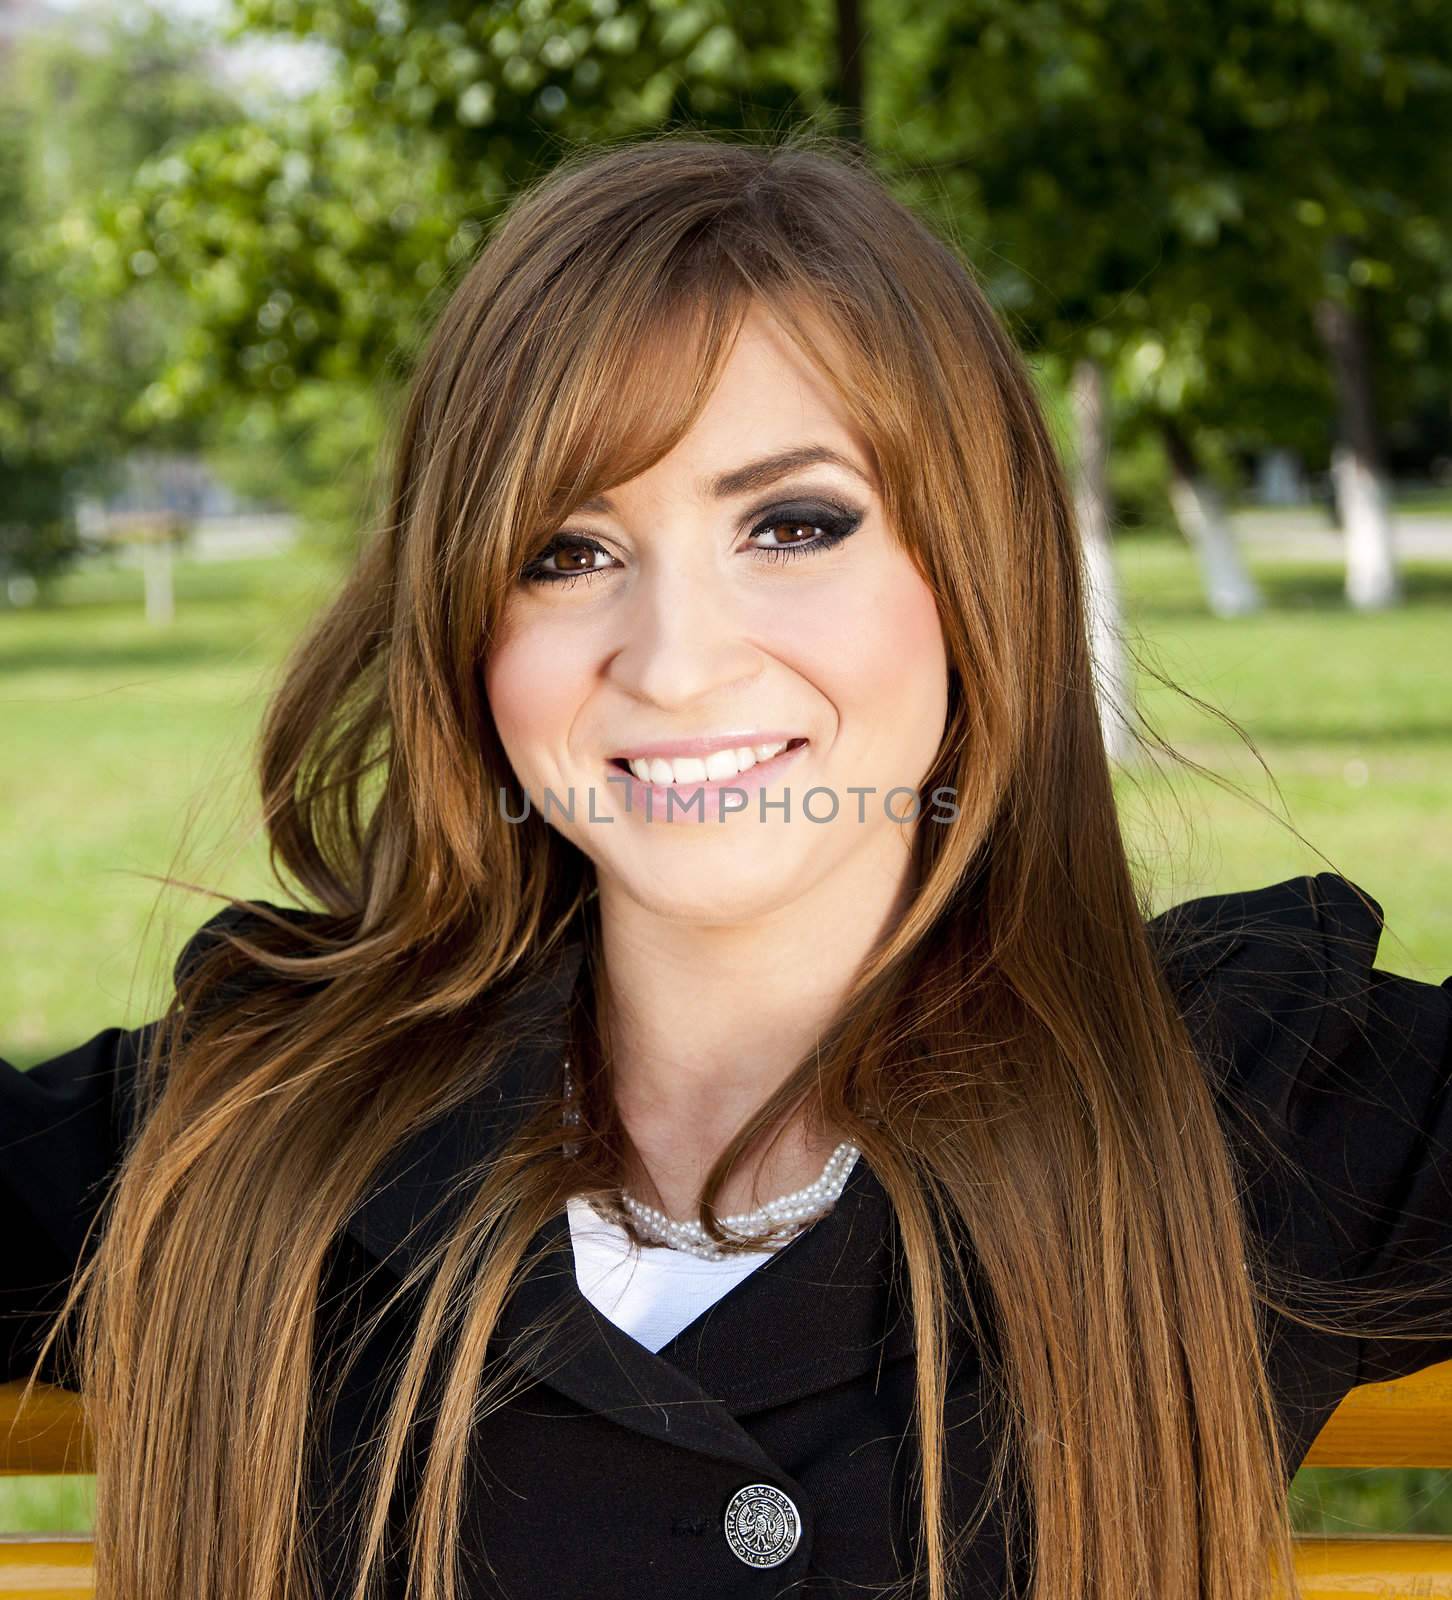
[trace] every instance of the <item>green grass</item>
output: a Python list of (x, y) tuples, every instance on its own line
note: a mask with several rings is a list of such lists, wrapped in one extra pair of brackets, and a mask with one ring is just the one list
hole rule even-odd
[(1394, 506), (1397, 515), (1444, 515), (1452, 511), (1452, 486), (1423, 484), (1414, 486), (1406, 485), (1399, 486), (1394, 495)]
[[(153, 1014), (174, 954), (208, 903), (172, 892), (154, 923), (155, 874), (169, 872), (234, 891), (273, 893), (253, 815), (249, 745), (267, 689), (292, 638), (337, 577), (317, 559), (301, 556), (222, 564), (179, 563), (177, 623), (163, 631), (144, 623), (138, 574), (97, 570), (65, 579), (53, 608), (0, 614), (0, 701), (9, 757), (0, 776), (0, 880), (6, 887), (0, 930), (0, 1032), (9, 1058), (28, 1066), (115, 1024), (133, 1025)], [(1225, 623), (1205, 614), (1191, 560), (1174, 540), (1148, 535), (1124, 539), (1119, 556), (1129, 619), (1144, 657), (1189, 691), (1234, 716), (1255, 740), (1280, 786), (1280, 799), (1231, 731), (1177, 693), (1146, 680), (1141, 706), (1172, 744), (1249, 795), (1152, 762), (1120, 779), (1127, 837), (1157, 903), (1317, 870), (1326, 863), (1259, 805), (1281, 812), (1342, 871), (1381, 901), (1389, 920), (1380, 964), (1439, 982), (1452, 968), (1452, 716), (1446, 663), (1452, 650), (1452, 566), (1409, 565), (1407, 607), (1367, 617), (1345, 609), (1336, 571), (1322, 563), (1257, 562), (1270, 604), (1264, 615)], [(1452, 1473), (1351, 1473), (1306, 1468), (1291, 1488), (1297, 1527), (1452, 1532)], [(0, 1528), (86, 1528), (87, 1481), (0, 1482)]]
[[(1452, 486), (1420, 482), (1406, 482), (1395, 485), (1393, 496), (1393, 510), (1396, 517), (1443, 516), (1452, 511)], [(1235, 503), (1235, 511), (1253, 513), (1258, 519), (1285, 518), (1299, 520), (1312, 513), (1318, 514), (1331, 526), (1329, 514), (1323, 503), (1300, 503), (1288, 505), (1268, 505), (1246, 498)]]
[(1387, 969), (1438, 981), (1452, 971), (1452, 708), (1447, 661), (1452, 658), (1452, 565), (1407, 564), (1408, 604), (1394, 611), (1361, 615), (1343, 605), (1337, 572), (1323, 563), (1259, 565), (1268, 604), (1263, 614), (1230, 622), (1209, 617), (1201, 604), (1192, 566), (1180, 548), (1164, 539), (1123, 540), (1120, 565), (1139, 654), (1183, 690), (1234, 718), (1252, 739), (1270, 771), (1267, 777), (1235, 732), (1180, 693), (1150, 680), (1141, 688), (1141, 710), (1174, 747), (1235, 786), (1232, 793), (1166, 765), (1150, 764), (1120, 780), (1125, 828), (1160, 905), (1193, 894), (1254, 885), (1327, 866), (1317, 852), (1383, 904), (1387, 925), (1378, 959)]
[(144, 874), (174, 873), (233, 889), (259, 889), (267, 882), (249, 771), (250, 742), (268, 684), (283, 654), (333, 576), (315, 560), (301, 558), (178, 566), (177, 621), (166, 630), (149, 627), (142, 616), (139, 575), (128, 571), (87, 572), (65, 581), (60, 608), (0, 614), (0, 703), (10, 758), (0, 773), (0, 877), (7, 911), (0, 923), (0, 1008), (8, 1056), (25, 1065), (46, 1057), (111, 1024), (133, 1025), (151, 1014), (168, 959), (211, 904), (173, 891), (156, 927), (146, 929), (158, 886)]

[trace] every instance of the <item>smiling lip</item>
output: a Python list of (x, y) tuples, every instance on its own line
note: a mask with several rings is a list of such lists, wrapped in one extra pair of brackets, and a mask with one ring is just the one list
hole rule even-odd
[[(810, 748), (806, 739), (799, 744), (789, 745), (774, 756), (732, 777), (665, 785), (643, 782), (628, 769), (610, 765), (617, 782), (622, 773), (628, 780), (627, 811), (646, 820), (685, 824), (722, 820), (740, 807), (723, 810), (721, 802), (712, 803), (712, 798), (729, 788), (749, 796), (776, 780)], [(698, 790), (705, 793), (698, 812), (694, 809)], [(670, 804), (670, 796), (675, 796), (675, 805)]]
[(696, 756), (703, 757), (717, 751), (777, 742), (788, 743), (795, 739), (806, 742), (803, 736), (788, 732), (766, 730), (650, 742), (633, 746), (624, 752), (617, 752), (607, 759), (614, 761), (660, 758), (665, 759)]

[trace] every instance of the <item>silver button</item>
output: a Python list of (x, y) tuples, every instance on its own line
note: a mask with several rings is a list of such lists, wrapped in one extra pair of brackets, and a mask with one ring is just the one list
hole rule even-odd
[(798, 1544), (801, 1532), (801, 1520), (796, 1506), (789, 1497), (769, 1484), (750, 1484), (738, 1490), (727, 1505), (724, 1520), (725, 1536), (732, 1551), (744, 1564), (759, 1568), (773, 1567), (788, 1559)]

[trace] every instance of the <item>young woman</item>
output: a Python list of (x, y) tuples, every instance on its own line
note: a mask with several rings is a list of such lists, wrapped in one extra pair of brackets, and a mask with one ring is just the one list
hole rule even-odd
[(1379, 908), (1334, 873), (1191, 902), (1150, 921), (1126, 863), (1094, 699), (1070, 495), (1022, 362), (965, 266), (850, 155), (796, 140), (770, 146), (671, 136), (573, 157), (517, 201), (445, 309), (413, 382), (387, 515), (337, 599), (299, 649), (265, 721), (259, 769), (274, 859), (303, 906), (234, 902), (187, 944), (167, 1015), (0, 1081), (6, 1377), (38, 1373), (86, 1392), (98, 1455), (98, 1592), (105, 1600), (725, 1596), (891, 1594), (1249, 1600), (1290, 1563), (1284, 1489), (1312, 1438), (1350, 1387), (1452, 1357), (1450, 993), (1375, 970)]

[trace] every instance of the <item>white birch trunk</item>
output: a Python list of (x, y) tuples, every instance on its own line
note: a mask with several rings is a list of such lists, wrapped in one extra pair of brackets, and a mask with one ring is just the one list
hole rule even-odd
[(1359, 453), (1345, 443), (1337, 443), (1332, 452), (1331, 471), (1345, 545), (1345, 593), (1350, 604), (1359, 609), (1377, 609), (1395, 605), (1402, 599), (1390, 497), (1383, 475)]
[[(1331, 473), (1345, 548), (1345, 592), (1349, 603), (1362, 610), (1396, 605), (1402, 597), (1389, 496), (1386, 485), (1379, 429), (1374, 406), (1373, 363), (1374, 334), (1370, 326), (1371, 303), (1347, 300), (1328, 292), (1315, 306), (1314, 323), (1327, 351), (1338, 407), (1338, 440), (1332, 451)], [(1339, 237), (1332, 247), (1332, 261), (1343, 273), (1351, 252), (1349, 242)]]
[(1187, 475), (1172, 464), (1169, 489), (1172, 506), (1180, 530), (1198, 558), (1208, 606), (1214, 615), (1227, 618), (1245, 615), (1259, 610), (1263, 603), (1260, 591), (1248, 569), (1218, 488), (1205, 474)]
[(174, 596), (172, 550), (170, 538), (157, 536), (144, 539), (142, 557), (145, 600), (145, 611), (147, 622), (154, 625), (167, 625), (174, 619)]
[(1079, 359), (1074, 365), (1071, 383), (1071, 401), (1076, 418), (1078, 441), (1075, 481), (1075, 506), (1083, 554), (1090, 640), (1101, 729), (1110, 760), (1126, 761), (1135, 747), (1133, 693), (1121, 625), (1121, 608), (1111, 540), (1107, 496), (1107, 467), (1109, 436), (1107, 395), (1102, 367), (1091, 359)]

